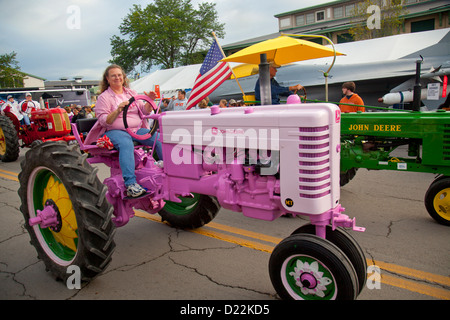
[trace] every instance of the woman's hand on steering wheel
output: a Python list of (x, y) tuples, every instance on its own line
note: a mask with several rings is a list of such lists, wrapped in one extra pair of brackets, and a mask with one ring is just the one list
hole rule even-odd
[(118, 105), (119, 114), (120, 113), (121, 113), (126, 106), (130, 104), (130, 102), (128, 101), (124, 101), (122, 102)]
[(151, 91), (147, 92), (144, 91), (144, 94), (150, 98), (150, 99), (155, 100), (157, 99), (157, 93), (155, 91)]

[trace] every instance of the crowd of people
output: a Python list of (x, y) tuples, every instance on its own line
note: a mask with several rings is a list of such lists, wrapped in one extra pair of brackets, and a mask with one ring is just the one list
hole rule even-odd
[(86, 106), (76, 105), (72, 105), (68, 106), (65, 106), (64, 108), (68, 115), (71, 122), (74, 123), (79, 119), (96, 118), (96, 114), (94, 110), (95, 109), (95, 105)]

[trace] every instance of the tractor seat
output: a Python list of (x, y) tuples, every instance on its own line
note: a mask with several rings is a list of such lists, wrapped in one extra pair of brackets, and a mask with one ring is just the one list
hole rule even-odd
[(118, 153), (118, 151), (114, 149), (115, 150), (109, 150), (98, 147), (96, 144), (89, 145), (84, 143), (80, 135), (81, 132), (85, 137), (89, 131), (90, 131), (96, 122), (98, 118), (90, 118), (88, 119), (77, 119), (76, 123), (72, 123), (72, 132), (75, 138), (79, 145), (80, 150), (94, 154)]
[(90, 131), (97, 121), (97, 118), (87, 118), (85, 119), (79, 119), (76, 121), (76, 125), (79, 133), (86, 133)]

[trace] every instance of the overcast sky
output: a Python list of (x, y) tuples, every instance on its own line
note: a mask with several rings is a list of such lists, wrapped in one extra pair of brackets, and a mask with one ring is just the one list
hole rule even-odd
[[(153, 1), (149, 0), (118, 1), (92, 0), (0, 0), (0, 11), (2, 15), (0, 26), (0, 54), (16, 52), (21, 71), (49, 80), (57, 80), (62, 77), (72, 78), (76, 76), (82, 76), (84, 80), (98, 80), (111, 58), (110, 38), (114, 35), (119, 35), (119, 26), (133, 4), (139, 4), (144, 7)], [(230, 43), (268, 34), (278, 32), (278, 22), (274, 15), (332, 1), (330, 0), (279, 0), (275, 1), (263, 0), (208, 0), (215, 3), (220, 22), (225, 24), (226, 37), (219, 40), (222, 47)], [(191, 0), (196, 9), (197, 3), (206, 1), (202, 0)]]

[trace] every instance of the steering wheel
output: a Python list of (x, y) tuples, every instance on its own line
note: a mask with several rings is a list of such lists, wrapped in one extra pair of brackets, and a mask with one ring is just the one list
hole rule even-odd
[[(304, 94), (303, 96), (300, 96), (300, 98), (304, 97), (303, 98), (305, 102), (307, 97), (306, 88), (302, 86), (302, 87), (301, 91), (302, 89)], [(297, 94), (297, 91), (299, 90), (294, 90), (294, 94)]]
[[(123, 120), (124, 126), (126, 130), (130, 135), (136, 139), (141, 140), (145, 140), (150, 138), (158, 128), (159, 126), (159, 121), (156, 119), (154, 119), (153, 124), (151, 128), (149, 133), (143, 135), (139, 135), (135, 133), (128, 127), (127, 118), (127, 113), (130, 106), (138, 100), (143, 100), (147, 102), (152, 106), (154, 111), (158, 110), (158, 113), (161, 113), (160, 106), (162, 99), (162, 97), (159, 104), (155, 110), (154, 101), (150, 99), (147, 95), (137, 95), (130, 98), (127, 105), (124, 107), (123, 112)], [(149, 118), (151, 118), (149, 116), (146, 116), (142, 117), (142, 121), (144, 121)]]

